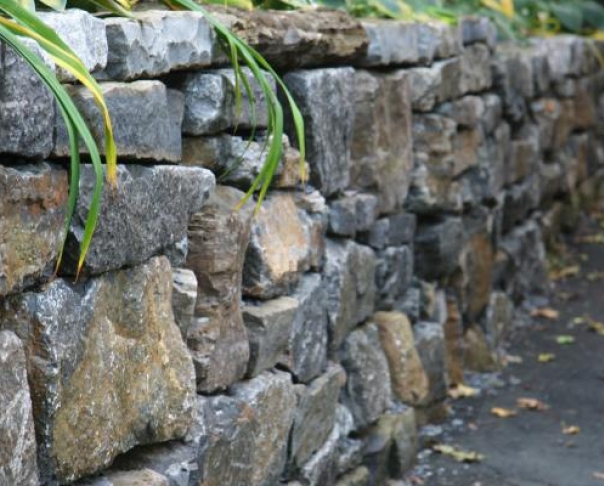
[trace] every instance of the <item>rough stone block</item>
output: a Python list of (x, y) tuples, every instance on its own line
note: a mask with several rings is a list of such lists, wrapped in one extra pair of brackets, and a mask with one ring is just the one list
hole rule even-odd
[(274, 366), (287, 348), (292, 330), (295, 316), (299, 305), (298, 301), (290, 297), (281, 297), (276, 299), (267, 301), (256, 305), (246, 305), (243, 309), (243, 317), (248, 333), (250, 344), (250, 357), (248, 365), (247, 375), (253, 377)]
[(326, 366), (327, 356), (328, 327), (327, 320), (327, 296), (324, 290), (323, 283), (320, 274), (306, 274), (301, 279), (291, 296), (298, 301), (298, 308), (294, 320), (287, 351), (281, 362), (284, 366), (288, 368), (299, 382), (306, 383), (321, 373)]
[(408, 246), (400, 246), (396, 247), (389, 247), (379, 252), (378, 251), (375, 270), (376, 290), (376, 308), (380, 310), (391, 310), (397, 308), (411, 284), (413, 273), (413, 249)]
[(266, 372), (251, 380), (239, 383), (229, 388), (229, 396), (199, 397), (202, 404), (202, 423), (206, 424), (205, 431), (200, 443), (199, 465), (200, 477), (200, 484), (205, 484), (265, 486), (277, 484), (286, 462), (287, 443), (296, 408), (296, 397), (291, 379), (287, 373), (277, 372)]
[[(315, 70), (297, 71), (287, 74), (282, 78), (299, 106), (304, 118), (306, 139), (307, 157), (310, 167), (310, 180), (326, 197), (349, 187), (351, 162), (350, 153), (354, 120), (354, 70), (350, 68), (329, 68)], [(291, 141), (295, 140), (295, 131), (291, 122), (285, 127)]]
[[(55, 104), (53, 96), (39, 77), (22, 58), (4, 43), (0, 43), (0, 75), (2, 79), (2, 89), (0, 93), (0, 146), (0, 154), (17, 154), (24, 157), (37, 158), (45, 158), (50, 154), (53, 144), (53, 129), (55, 121)], [(55, 72), (54, 63), (46, 53), (35, 42), (28, 39), (23, 39), (24, 44), (50, 68), (51, 72)]]
[(522, 182), (514, 185), (505, 191), (503, 202), (502, 229), (504, 234), (508, 232), (517, 224), (523, 222), (530, 213), (537, 208), (541, 199), (541, 179), (538, 173), (532, 175)]
[(247, 204), (237, 211), (233, 210), (244, 194), (240, 191), (226, 186), (218, 186), (215, 192), (201, 211), (191, 218), (188, 233), (189, 247), (186, 266), (194, 271), (198, 282), (198, 296), (194, 315), (201, 318), (188, 336), (187, 343), (192, 354), (196, 370), (198, 391), (213, 392), (243, 378), (246, 372), (249, 356), (249, 343), (240, 308), (242, 275), (245, 253), (248, 244), (254, 204)]
[(414, 325), (413, 330), (415, 338), (415, 345), (428, 378), (429, 388), (429, 393), (425, 403), (430, 404), (444, 400), (447, 395), (448, 385), (445, 356), (445, 337), (442, 325), (440, 323), (428, 322), (420, 322)]
[(274, 193), (264, 201), (253, 223), (249, 245), (247, 250), (243, 275), (243, 290), (245, 295), (257, 298), (268, 299), (284, 294), (297, 282), (301, 273), (310, 269), (313, 251), (313, 222), (309, 215), (297, 206), (295, 197), (290, 193)]
[(461, 58), (462, 74), (460, 82), (462, 93), (474, 93), (486, 90), (490, 88), (492, 84), (491, 69), (491, 53), (488, 47), (482, 44), (474, 44), (464, 48)]
[(493, 133), (501, 123), (503, 112), (503, 104), (501, 98), (495, 94), (486, 94), (481, 97), (483, 101), (483, 107), (484, 109), (481, 116), (481, 124), (485, 133), (489, 135)]
[(419, 224), (414, 243), (415, 266), (417, 275), (426, 280), (434, 280), (448, 275), (459, 266), (459, 258), (462, 248), (463, 236), (462, 223), (461, 219), (450, 217), (440, 222), (429, 224)]
[[(70, 9), (60, 12), (38, 12), (40, 19), (54, 30), (59, 36), (75, 53), (89, 72), (95, 73), (104, 69), (107, 63), (108, 48), (105, 22), (82, 10), (76, 9)], [(62, 81), (75, 81), (75, 77), (60, 67), (56, 70), (58, 78)]]
[(352, 186), (366, 192), (373, 192), (378, 197), (380, 213), (391, 213), (401, 208), (406, 196), (409, 183), (409, 173), (412, 167), (411, 110), (411, 97), (408, 77), (405, 71), (399, 71), (392, 74), (382, 75), (357, 69), (354, 76), (354, 103), (355, 111), (351, 153), (351, 178)]
[[(132, 83), (102, 82), (100, 86), (112, 120), (118, 157), (132, 159), (176, 162), (180, 161), (182, 153), (181, 144), (181, 126), (184, 102), (181, 95), (175, 91), (167, 90), (164, 84), (158, 81), (137, 81)], [(101, 153), (104, 154), (104, 122), (90, 91), (81, 86), (67, 86), (67, 90), (87, 123)], [(59, 157), (69, 157), (69, 140), (66, 127), (59, 113), (56, 114), (56, 135), (53, 155)], [(80, 152), (87, 153), (86, 147), (80, 143)]]
[(347, 240), (343, 241), (327, 240), (326, 260), (323, 272), (327, 297), (327, 304), (329, 323), (330, 349), (335, 352), (340, 346), (349, 332), (358, 324), (373, 313), (375, 297), (375, 255), (371, 249)]
[(496, 291), (491, 294), (484, 318), (483, 322), (486, 338), (493, 349), (496, 349), (505, 342), (512, 329), (514, 316), (514, 305), (511, 299), (503, 292)]
[(171, 305), (171, 269), (166, 257), (158, 257), (141, 266), (109, 273), (74, 287), (59, 279), (36, 292), (22, 294), (5, 300), (0, 311), (2, 327), (13, 330), (24, 341), (27, 352), (28, 378), (32, 388), (33, 409), (36, 422), (39, 453), (38, 459), (43, 483), (54, 480), (66, 482), (94, 473), (109, 465), (117, 455), (139, 444), (163, 441), (184, 436), (193, 419), (193, 407), (195, 394), (193, 365), (174, 320)]
[(438, 113), (455, 121), (459, 126), (467, 128), (475, 128), (483, 119), (486, 111), (484, 99), (477, 96), (469, 95), (460, 99), (440, 105), (437, 109)]
[[(247, 80), (254, 97), (254, 102), (252, 106), (246, 89), (240, 84), (242, 100), (239, 114), (236, 110), (236, 93), (237, 85), (234, 71), (230, 69), (222, 69), (214, 71), (203, 71), (187, 73), (178, 88), (184, 93), (185, 105), (182, 128), (184, 134), (191, 135), (207, 135), (234, 128), (248, 129), (259, 128), (266, 128), (268, 124), (268, 114), (266, 100), (263, 91), (249, 69), (244, 67), (243, 74)], [(265, 73), (271, 84), (271, 89), (275, 91), (275, 81), (271, 76)]]
[(359, 235), (359, 240), (377, 250), (383, 249), (387, 246), (398, 246), (412, 243), (416, 227), (416, 216), (411, 213), (399, 213), (377, 220), (368, 231)]
[(389, 365), (391, 385), (394, 397), (404, 403), (412, 405), (421, 405), (428, 397), (428, 378), (414, 344), (414, 339), (411, 325), (405, 314), (394, 312), (378, 312), (373, 316), (373, 320), (377, 326), (382, 347), (384, 351)]
[(336, 410), (340, 389), (346, 379), (344, 372), (339, 365), (331, 364), (323, 375), (316, 378), (306, 386), (301, 386), (297, 388), (298, 402), (290, 439), (289, 454), (292, 468), (296, 470), (302, 466), (318, 451), (322, 448), (332, 432), (336, 423)]
[(521, 138), (511, 141), (510, 148), (509, 170), (506, 182), (509, 184), (517, 182), (525, 178), (534, 173), (538, 172), (541, 156), (539, 133), (537, 127), (526, 127), (525, 133)]
[(112, 471), (104, 473), (101, 477), (83, 480), (76, 483), (76, 486), (122, 486), (129, 485), (136, 486), (140, 485), (151, 486), (171, 486), (168, 478), (150, 469), (141, 469), (143, 470), (123, 471)]
[[(110, 187), (106, 187), (101, 198), (101, 207), (95, 233), (82, 271), (89, 275), (141, 263), (158, 254), (168, 254), (175, 265), (183, 264), (186, 253), (186, 232), (189, 219), (194, 212), (199, 211), (214, 190), (215, 182), (214, 176), (208, 170), (192, 167), (119, 165), (117, 173), (117, 188), (114, 192)], [(92, 166), (83, 166), (81, 170), (78, 201), (69, 232), (65, 254), (65, 264), (61, 271), (74, 276), (77, 264), (76, 260), (83, 237), (85, 219), (92, 200), (95, 182), (95, 174)]]
[(472, 16), (461, 18), (459, 24), (460, 34), (464, 45), (468, 45), (476, 43), (482, 43), (487, 45), (492, 50), (494, 49), (497, 42), (497, 26), (490, 19), (483, 17)]
[(337, 483), (336, 481), (335, 486), (368, 486), (370, 479), (370, 472), (365, 466), (361, 466), (345, 474), (338, 478)]
[[(440, 71), (440, 76), (441, 80), (437, 94), (436, 99), (438, 103), (455, 99), (467, 93), (464, 90), (465, 86), (461, 83), (464, 78), (464, 64), (462, 61), (461, 57), (455, 57), (434, 63), (433, 66)], [(467, 66), (465, 69), (469, 69)]]
[(24, 165), (13, 167), (0, 166), (0, 219), (2, 223), (0, 227), (0, 296), (17, 291), (36, 282), (49, 277), (63, 241), (65, 209), (68, 189), (67, 173), (58, 167), (44, 163), (36, 165)]
[(378, 330), (374, 324), (367, 324), (351, 333), (345, 341), (340, 354), (342, 365), (346, 372), (347, 378), (341, 398), (342, 402), (352, 413), (356, 429), (363, 428), (374, 422), (389, 406), (392, 399), (388, 362), (381, 346)]
[(412, 107), (414, 111), (427, 112), (433, 109), (439, 96), (441, 85), (443, 81), (442, 76), (442, 63), (437, 63), (430, 67), (418, 67), (407, 70)]
[(155, 77), (173, 70), (186, 69), (208, 66), (212, 61), (215, 48), (215, 39), (213, 29), (201, 13), (192, 12), (148, 11), (138, 13), (136, 19), (112, 17), (105, 20), (109, 53), (106, 71), (111, 78), (121, 80), (145, 77)]
[[(38, 471), (36, 457), (36, 442), (29, 386), (27, 380), (26, 359), (22, 343), (13, 332), (4, 331), (0, 333), (0, 398), (0, 463), (0, 483), (8, 485), (38, 486)], [(0, 329), (2, 324), (0, 320)]]
[(366, 57), (361, 64), (368, 67), (405, 65), (415, 63), (419, 60), (418, 41), (418, 27), (417, 23), (411, 22), (375, 20), (366, 20), (362, 22), (369, 39), (369, 44)]
[(372, 194), (352, 193), (345, 193), (344, 197), (334, 200), (330, 205), (328, 230), (335, 235), (355, 237), (356, 233), (368, 230), (375, 221), (378, 215), (378, 198)]
[[(539, 133), (539, 139), (541, 147), (544, 151), (551, 151), (554, 146), (558, 145), (559, 142), (556, 141), (556, 128), (561, 115), (561, 106), (557, 99), (551, 98), (540, 98), (530, 103), (530, 111), (533, 119), (538, 127)], [(568, 130), (560, 130), (565, 132)]]
[(193, 322), (197, 297), (198, 282), (194, 272), (188, 269), (182, 268), (174, 268), (172, 274), (173, 281), (172, 290), (172, 305), (175, 321), (181, 332), (183, 339), (186, 339), (189, 330)]

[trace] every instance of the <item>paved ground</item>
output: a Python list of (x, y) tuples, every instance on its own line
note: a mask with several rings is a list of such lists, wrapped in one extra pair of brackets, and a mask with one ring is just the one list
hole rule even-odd
[[(453, 420), (442, 428), (430, 428), (435, 440), (484, 454), (482, 463), (461, 464), (445, 456), (425, 451), (411, 484), (437, 486), (604, 486), (604, 336), (590, 330), (586, 324), (572, 324), (576, 317), (585, 315), (604, 323), (604, 230), (595, 221), (584, 227), (583, 234), (602, 234), (603, 242), (591, 244), (570, 243), (567, 256), (581, 265), (581, 274), (556, 284), (550, 306), (560, 312), (559, 318), (554, 320), (538, 318), (533, 326), (519, 331), (512, 341), (513, 354), (522, 357), (522, 363), (509, 365), (501, 374), (491, 378), (496, 385), (478, 397), (453, 401)], [(491, 414), (492, 407), (516, 408), (516, 400), (521, 397), (537, 398), (550, 407), (547, 411), (519, 411), (517, 416), (506, 419), (497, 418)], [(540, 353), (554, 353), (555, 361), (540, 364), (537, 358)], [(562, 345), (557, 343), (558, 335), (569, 335), (575, 338), (574, 344)], [(564, 435), (562, 429), (569, 426), (579, 426), (580, 434)]]

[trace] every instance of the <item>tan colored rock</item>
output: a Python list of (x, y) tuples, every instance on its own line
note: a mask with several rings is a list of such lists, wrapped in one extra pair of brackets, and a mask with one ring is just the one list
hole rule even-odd
[(410, 322), (405, 314), (397, 312), (378, 312), (372, 317), (378, 328), (380, 340), (388, 362), (393, 393), (399, 400), (412, 405), (420, 404), (424, 402), (429, 392), (429, 386), (428, 379), (414, 344), (413, 333)]
[(484, 309), (488, 303), (491, 291), (491, 287), (494, 257), (494, 251), (491, 235), (486, 232), (479, 231), (472, 235), (467, 244), (466, 254), (464, 256), (468, 282), (467, 289), (467, 313), (472, 320), (477, 317)]
[(116, 456), (138, 445), (164, 441), (184, 436), (192, 422), (195, 393), (193, 365), (175, 322), (171, 306), (171, 266), (165, 257), (157, 257), (140, 266), (110, 273), (74, 286), (59, 278), (36, 292), (27, 293), (6, 299), (0, 309), (0, 326), (14, 331), (24, 341), (28, 359), (28, 378), (31, 388), (39, 451), (38, 459), (43, 485), (56, 478), (62, 484), (96, 472), (108, 466)]
[(464, 367), (470, 370), (478, 372), (491, 372), (499, 369), (499, 365), (496, 353), (490, 347), (482, 330), (479, 326), (472, 326), (466, 330), (464, 337)]
[(451, 296), (447, 296), (446, 302), (447, 314), (447, 318), (444, 324), (445, 344), (447, 371), (450, 385), (462, 384), (464, 380), (463, 377), (463, 355), (462, 344), (463, 322), (456, 297)]
[(202, 212), (195, 214), (190, 221), (188, 233), (189, 247), (186, 266), (195, 272), (198, 283), (198, 294), (195, 312), (196, 319), (187, 337), (187, 343), (193, 357), (197, 378), (198, 391), (210, 392), (227, 386), (243, 378), (246, 371), (249, 357), (249, 343), (240, 308), (242, 271), (246, 249), (248, 244), (254, 204), (249, 203), (237, 211), (233, 210), (244, 194), (236, 189), (224, 186), (218, 186), (215, 193), (205, 205)]
[[(105, 485), (108, 486), (169, 486), (169, 482), (166, 477), (150, 469), (144, 469), (142, 470), (113, 472), (99, 479), (99, 486)], [(92, 482), (92, 486), (96, 485)]]
[(58, 167), (44, 163), (35, 165), (24, 165), (13, 167), (0, 166), (0, 244), (0, 296), (17, 291), (50, 275), (63, 240), (64, 212), (68, 193), (67, 172)]

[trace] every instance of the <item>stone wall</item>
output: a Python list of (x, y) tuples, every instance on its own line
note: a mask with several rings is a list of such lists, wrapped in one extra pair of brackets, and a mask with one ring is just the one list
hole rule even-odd
[[(65, 259), (58, 276), (52, 276), (62, 239), (68, 185), (66, 132), (51, 97), (25, 64), (6, 45), (0, 48), (0, 485), (251, 485), (384, 485), (403, 476), (415, 460), (418, 425), (445, 417), (447, 387), (463, 381), (463, 370), (494, 370), (521, 303), (530, 295), (548, 295), (544, 247), (571, 224), (579, 204), (597, 197), (604, 164), (602, 109), (604, 79), (592, 44), (565, 35), (521, 46), (496, 42), (495, 28), (484, 19), (466, 19), (458, 26), (371, 21), (362, 24), (339, 13), (217, 13), (231, 28), (259, 50), (277, 67), (305, 115), (310, 183), (302, 187), (297, 180), (299, 157), (292, 138), (284, 140), (285, 154), (271, 192), (254, 219), (253, 203), (232, 211), (262, 165), (267, 115), (260, 93), (255, 114), (246, 98), (240, 113), (234, 107), (234, 77), (205, 19), (193, 13), (146, 12), (142, 20), (98, 19), (77, 10), (43, 16), (69, 42), (100, 81), (113, 119), (120, 160), (117, 191), (105, 190), (99, 223), (82, 276), (74, 283), (77, 252), (95, 177), (89, 166), (83, 168), (78, 207), (68, 235)], [(99, 138), (103, 126), (90, 95), (57, 70)]]

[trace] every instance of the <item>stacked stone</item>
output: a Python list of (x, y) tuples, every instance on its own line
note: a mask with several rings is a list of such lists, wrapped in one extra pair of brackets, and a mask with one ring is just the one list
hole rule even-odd
[[(236, 108), (236, 80), (207, 21), (196, 13), (149, 11), (140, 19), (99, 19), (75, 10), (44, 16), (81, 57), (99, 81), (112, 116), (120, 161), (117, 188), (105, 188), (99, 222), (80, 280), (74, 283), (85, 219), (95, 185), (92, 167), (83, 167), (78, 201), (58, 277), (52, 277), (62, 242), (68, 175), (64, 162), (69, 153), (68, 133), (50, 96), (25, 63), (3, 45), (0, 70), (0, 352), (0, 448), (0, 484), (162, 485), (382, 485), (401, 478), (413, 463), (418, 446), (417, 425), (443, 418), (448, 385), (463, 382), (463, 369), (488, 370), (498, 366), (498, 352), (512, 324), (515, 308), (527, 294), (546, 293), (545, 244), (571, 223), (579, 200), (596, 197), (604, 160), (604, 137), (597, 125), (603, 76), (592, 46), (573, 36), (536, 41), (529, 48), (497, 42), (495, 27), (483, 18), (465, 19), (455, 28), (443, 24), (353, 20), (342, 13), (217, 13), (222, 20), (275, 64), (300, 107), (306, 124), (308, 185), (298, 183), (300, 159), (290, 118), (283, 156), (273, 187), (255, 215), (253, 201), (234, 211), (263, 165), (269, 116), (263, 93), (246, 70), (256, 107), (246, 93)], [(104, 126), (91, 96), (31, 44), (63, 81), (100, 142)]]

